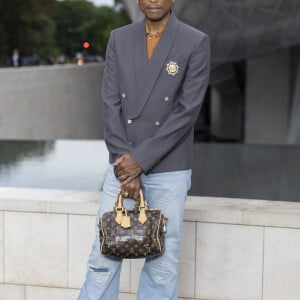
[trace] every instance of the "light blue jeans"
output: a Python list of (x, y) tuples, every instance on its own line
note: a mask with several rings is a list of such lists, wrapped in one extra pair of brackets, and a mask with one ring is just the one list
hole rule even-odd
[[(185, 201), (191, 182), (191, 170), (178, 171), (150, 174), (141, 176), (142, 182), (142, 187), (146, 201), (150, 207), (159, 209), (168, 217), (167, 228), (167, 232), (165, 238), (165, 250), (164, 254), (156, 258), (146, 259), (140, 277), (137, 300), (178, 300), (178, 271), (180, 240), (181, 227), (183, 222), (184, 206)], [(117, 300), (119, 295), (119, 285), (122, 260), (113, 260), (101, 255), (97, 223), (96, 225), (96, 238), (91, 251), (88, 262), (88, 269), (85, 281), (80, 291), (78, 300)], [(118, 193), (120, 189), (120, 183), (114, 174), (113, 167), (110, 166), (104, 182), (103, 191), (103, 196), (100, 202), (96, 222), (104, 212), (111, 211), (114, 205)], [(133, 207), (135, 202), (129, 199), (124, 199), (124, 205), (129, 209)]]

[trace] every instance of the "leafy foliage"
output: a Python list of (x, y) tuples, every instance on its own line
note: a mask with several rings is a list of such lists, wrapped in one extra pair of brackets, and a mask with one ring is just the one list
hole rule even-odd
[(124, 12), (117, 14), (112, 8), (108, 7), (97, 7), (95, 13), (95, 17), (82, 25), (82, 31), (86, 40), (91, 41), (91, 47), (90, 51), (95, 54), (96, 53), (100, 53), (98, 54), (104, 55), (109, 36), (112, 29), (122, 26), (129, 23), (128, 17), (126, 16)]
[[(22, 57), (35, 55), (44, 60), (62, 54), (73, 58), (77, 51), (83, 51), (82, 43), (88, 40), (91, 46), (88, 50), (88, 54), (103, 54), (105, 51), (109, 34), (112, 29), (129, 23), (129, 20), (124, 11), (117, 11), (113, 8), (109, 7), (97, 7), (91, 2), (84, 0), (0, 0), (0, 58), (9, 57), (14, 49), (18, 49)], [(116, 5), (120, 2), (116, 0)]]
[(56, 39), (59, 46), (61, 52), (69, 56), (74, 56), (75, 52), (81, 49), (81, 44), (84, 39), (84, 35), (83, 28), (85, 23), (90, 21), (94, 19), (95, 15), (95, 8), (92, 3), (88, 2), (84, 0), (66, 0), (64, 1), (58, 2), (58, 12), (56, 18), (57, 29), (56, 34)]
[(0, 6), (0, 15), (2, 32), (1, 36), (4, 40), (3, 42), (5, 46), (0, 49), (2, 56), (7, 51), (11, 52), (15, 48), (19, 49), (24, 55), (37, 54), (43, 56), (44, 49), (40, 49), (45, 47), (51, 49), (55, 48), (53, 36), (55, 29), (55, 25), (52, 17), (56, 12), (57, 0), (45, 0), (41, 1), (37, 0), (14, 0), (6, 1), (2, 0)]

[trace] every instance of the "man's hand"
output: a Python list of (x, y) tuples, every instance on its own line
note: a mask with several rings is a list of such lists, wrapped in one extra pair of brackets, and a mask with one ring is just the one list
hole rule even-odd
[(124, 198), (129, 198), (138, 200), (140, 196), (139, 194), (141, 186), (141, 180), (139, 176), (134, 179), (128, 184), (122, 184), (121, 187), (121, 193)]
[(124, 186), (130, 183), (142, 173), (143, 171), (142, 169), (137, 162), (134, 161), (132, 157), (128, 154), (124, 154), (115, 161), (113, 165), (115, 168), (115, 173), (118, 178), (122, 184)]

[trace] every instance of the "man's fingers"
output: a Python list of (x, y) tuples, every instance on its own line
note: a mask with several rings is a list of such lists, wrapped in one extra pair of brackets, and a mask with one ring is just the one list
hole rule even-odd
[(129, 194), (129, 193), (126, 188), (126, 187), (122, 185), (121, 188), (121, 193), (123, 197), (127, 198)]
[(124, 187), (126, 188), (122, 189), (121, 193), (124, 198), (137, 199), (137, 196), (138, 192), (137, 194), (136, 189), (128, 188), (130, 187)]
[(129, 184), (134, 178), (133, 178), (129, 176), (130, 177), (128, 177), (124, 180), (122, 181), (122, 185), (124, 185), (124, 186)]
[(135, 199), (139, 199), (139, 193), (141, 186), (140, 178), (135, 178), (131, 181), (129, 181), (129, 183), (122, 182), (121, 187), (121, 193), (123, 197), (128, 198)]
[[(118, 179), (123, 183), (121, 184), (125, 184), (125, 179), (127, 182), (128, 180), (128, 175), (122, 175), (118, 176)], [(129, 182), (126, 183), (127, 185), (128, 183)]]
[(139, 189), (136, 189), (134, 193), (133, 198), (138, 200), (139, 198)]
[(139, 176), (142, 171), (141, 167), (135, 162), (129, 154), (124, 154), (116, 160), (113, 164), (113, 165), (115, 168), (115, 175), (116, 173), (118, 178), (122, 175), (128, 174), (131, 178), (135, 178), (135, 177)]
[(116, 160), (113, 164), (113, 166), (117, 166), (121, 163), (122, 159), (122, 156), (117, 159)]
[(120, 167), (120, 166), (116, 167), (115, 168), (115, 175), (116, 173), (118, 177), (119, 176), (123, 174), (124, 172), (125, 171), (121, 168)]

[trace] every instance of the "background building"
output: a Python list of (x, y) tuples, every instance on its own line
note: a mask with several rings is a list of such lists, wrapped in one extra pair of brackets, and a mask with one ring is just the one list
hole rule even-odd
[[(300, 3), (296, 0), (227, 1), (213, 0), (186, 0), (175, 2), (174, 11), (181, 20), (209, 34), (212, 44), (212, 70), (210, 84), (206, 102), (198, 123), (196, 135), (200, 140), (225, 141), (232, 141), (249, 143), (294, 144), (300, 144), (300, 88), (299, 65), (300, 21)], [(132, 20), (136, 21), (141, 18), (136, 2), (131, 0), (123, 0)]]

